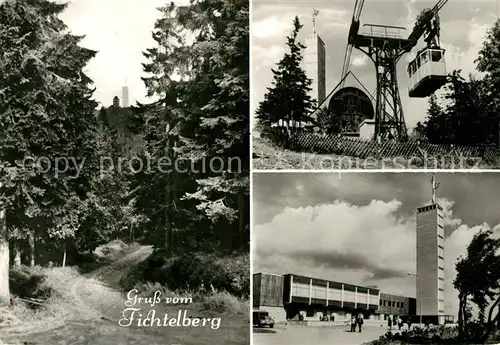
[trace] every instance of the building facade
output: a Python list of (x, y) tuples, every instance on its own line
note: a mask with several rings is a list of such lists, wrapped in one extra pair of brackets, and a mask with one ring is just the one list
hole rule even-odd
[(444, 292), (444, 230), (443, 209), (439, 204), (435, 203), (417, 209), (417, 268), (416, 281), (417, 313), (422, 315), (424, 322), (443, 324), (445, 323)]
[(306, 76), (312, 80), (311, 89), (310, 96), (317, 101), (316, 106), (322, 103), (326, 96), (326, 54), (325, 45), (323, 41), (317, 33), (315, 33), (306, 35), (305, 40), (304, 60), (303, 60)]
[(380, 296), (380, 300), (378, 312), (380, 316), (386, 320), (389, 316), (393, 315), (404, 316), (411, 316), (416, 315), (416, 299), (407, 297), (389, 294), (381, 293)]
[(123, 86), (122, 89), (122, 106), (123, 108), (127, 108), (129, 105), (129, 93), (128, 88), (127, 86)]
[(118, 96), (114, 96), (113, 101), (113, 106), (115, 107), (119, 107), (120, 105), (120, 98), (119, 100)]
[[(362, 314), (365, 319), (382, 320), (394, 315), (405, 316), (412, 312), (410, 299), (400, 296), (394, 296), (386, 294), (381, 294), (379, 289), (375, 287), (369, 287), (290, 274), (282, 275), (284, 276), (264, 273), (255, 273), (253, 277), (253, 309), (266, 309), (278, 322), (288, 320), (313, 321), (348, 321), (352, 315)], [(392, 301), (396, 301), (393, 306)]]

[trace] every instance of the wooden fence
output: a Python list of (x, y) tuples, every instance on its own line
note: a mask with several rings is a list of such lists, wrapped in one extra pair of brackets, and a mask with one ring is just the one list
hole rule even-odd
[(440, 144), (431, 144), (414, 140), (401, 141), (391, 140), (379, 143), (358, 138), (347, 137), (340, 135), (324, 135), (306, 132), (299, 132), (290, 141), (290, 148), (295, 151), (318, 153), (327, 153), (339, 155), (355, 157), (363, 159), (370, 158), (413, 157), (425, 157), (455, 156), (461, 158), (481, 158), (485, 160), (497, 160), (500, 156), (500, 147), (491, 145), (462, 145)]

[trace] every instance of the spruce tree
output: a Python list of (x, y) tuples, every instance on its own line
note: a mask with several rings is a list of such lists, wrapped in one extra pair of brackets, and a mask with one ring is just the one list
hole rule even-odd
[(260, 103), (256, 113), (259, 121), (263, 126), (269, 130), (273, 124), (282, 122), (286, 125), (290, 125), (292, 132), (296, 126), (298, 126), (311, 120), (310, 114), (314, 107), (316, 101), (312, 99), (310, 95), (312, 80), (308, 78), (301, 65), (303, 59), (302, 52), (305, 46), (298, 41), (298, 36), (300, 31), (303, 26), (296, 16), (293, 22), (294, 29), (291, 34), (287, 38), (287, 43), (288, 50), (278, 64), (276, 69), (272, 69), (273, 77), (272, 85), (268, 90), (263, 101)]
[[(58, 16), (67, 6), (44, 0), (31, 1), (20, 0), (0, 3), (0, 95), (0, 193), (2, 201), (0, 233), (0, 300), (4, 302), (9, 300), (8, 281), (8, 271), (9, 259), (8, 242), (15, 235), (22, 237), (27, 234), (30, 239), (32, 263), (34, 262), (34, 241), (39, 238), (62, 238), (73, 237), (83, 214), (83, 208), (98, 162), (94, 149), (94, 136), (97, 125), (94, 113), (96, 102), (91, 99), (93, 90), (89, 86), (91, 81), (82, 70), (96, 52), (79, 46), (82, 37), (71, 35)], [(61, 158), (80, 163), (85, 159), (85, 168), (78, 177), (74, 165), (56, 176), (54, 169), (56, 161)], [(44, 158), (50, 169), (32, 165)]]
[[(214, 243), (222, 243), (230, 250), (236, 242), (240, 245), (248, 245), (248, 229), (249, 161), (249, 70), (248, 1), (194, 1), (188, 6), (176, 7), (172, 4), (161, 9), (162, 17), (156, 22), (153, 37), (158, 45), (144, 53), (148, 61), (144, 66), (144, 71), (154, 75), (144, 78), (149, 95), (156, 96), (160, 99), (145, 111), (144, 118), (147, 150), (156, 162), (165, 157), (181, 164), (167, 173), (150, 175), (151, 183), (157, 186), (157, 190), (163, 190), (165, 251), (172, 252), (173, 232), (180, 237), (179, 231), (191, 231), (192, 227), (204, 228), (204, 237), (212, 239)], [(194, 42), (190, 43), (185, 33), (196, 31)], [(209, 164), (216, 161), (223, 162), (221, 169), (215, 165), (212, 170)], [(236, 220), (238, 232), (233, 231)], [(177, 73), (180, 78), (171, 78)]]

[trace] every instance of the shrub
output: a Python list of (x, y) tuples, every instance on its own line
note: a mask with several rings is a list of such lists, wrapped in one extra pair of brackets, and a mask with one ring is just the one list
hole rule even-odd
[(138, 282), (150, 282), (168, 286), (171, 289), (175, 291), (194, 291), (211, 293), (215, 291), (226, 291), (231, 294), (243, 297), (248, 298), (250, 290), (249, 259), (248, 255), (235, 255), (228, 257), (220, 257), (211, 254), (197, 253), (186, 254), (179, 256), (168, 258), (161, 252), (157, 251), (152, 254), (149, 258), (130, 271), (119, 283), (127, 290), (131, 290)]
[(11, 292), (15, 295), (21, 298), (30, 298), (45, 299), (51, 296), (53, 292), (53, 290), (47, 282), (47, 276), (37, 267), (32, 268), (25, 266), (11, 268), (9, 274), (9, 283)]
[(369, 344), (373, 345), (408, 344), (456, 344), (458, 335), (458, 331), (456, 327), (451, 327), (441, 326), (443, 327), (421, 328), (415, 328), (411, 330), (395, 333), (389, 332)]
[(248, 302), (238, 298), (226, 292), (221, 292), (219, 293), (215, 293), (206, 297), (203, 301), (202, 304), (204, 310), (216, 311), (217, 312), (222, 313), (226, 312), (236, 314), (245, 315), (249, 315), (249, 306)]

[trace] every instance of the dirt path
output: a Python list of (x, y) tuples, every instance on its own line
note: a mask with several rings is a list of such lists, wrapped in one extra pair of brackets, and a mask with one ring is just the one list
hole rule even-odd
[[(152, 247), (140, 247), (139, 249), (112, 263), (83, 276), (63, 278), (57, 284), (63, 288), (59, 292), (64, 299), (72, 302), (71, 307), (70, 318), (61, 317), (61, 322), (50, 322), (50, 324), (26, 324), (0, 330), (0, 343), (11, 345), (16, 344), (45, 345), (67, 344), (76, 345), (92, 344), (99, 345), (157, 345), (198, 345), (212, 343), (219, 345), (249, 345), (250, 339), (248, 316), (234, 315), (219, 315), (222, 319), (220, 328), (216, 330), (205, 327), (139, 327), (135, 325), (128, 327), (121, 327), (118, 322), (123, 316), (126, 298), (124, 294), (105, 284), (103, 280), (110, 282), (117, 282), (124, 271), (123, 267), (138, 263), (145, 259), (152, 251)], [(162, 306), (154, 309), (160, 319), (165, 314), (176, 314), (182, 309), (186, 309), (189, 315), (201, 315), (194, 305), (187, 306)]]

